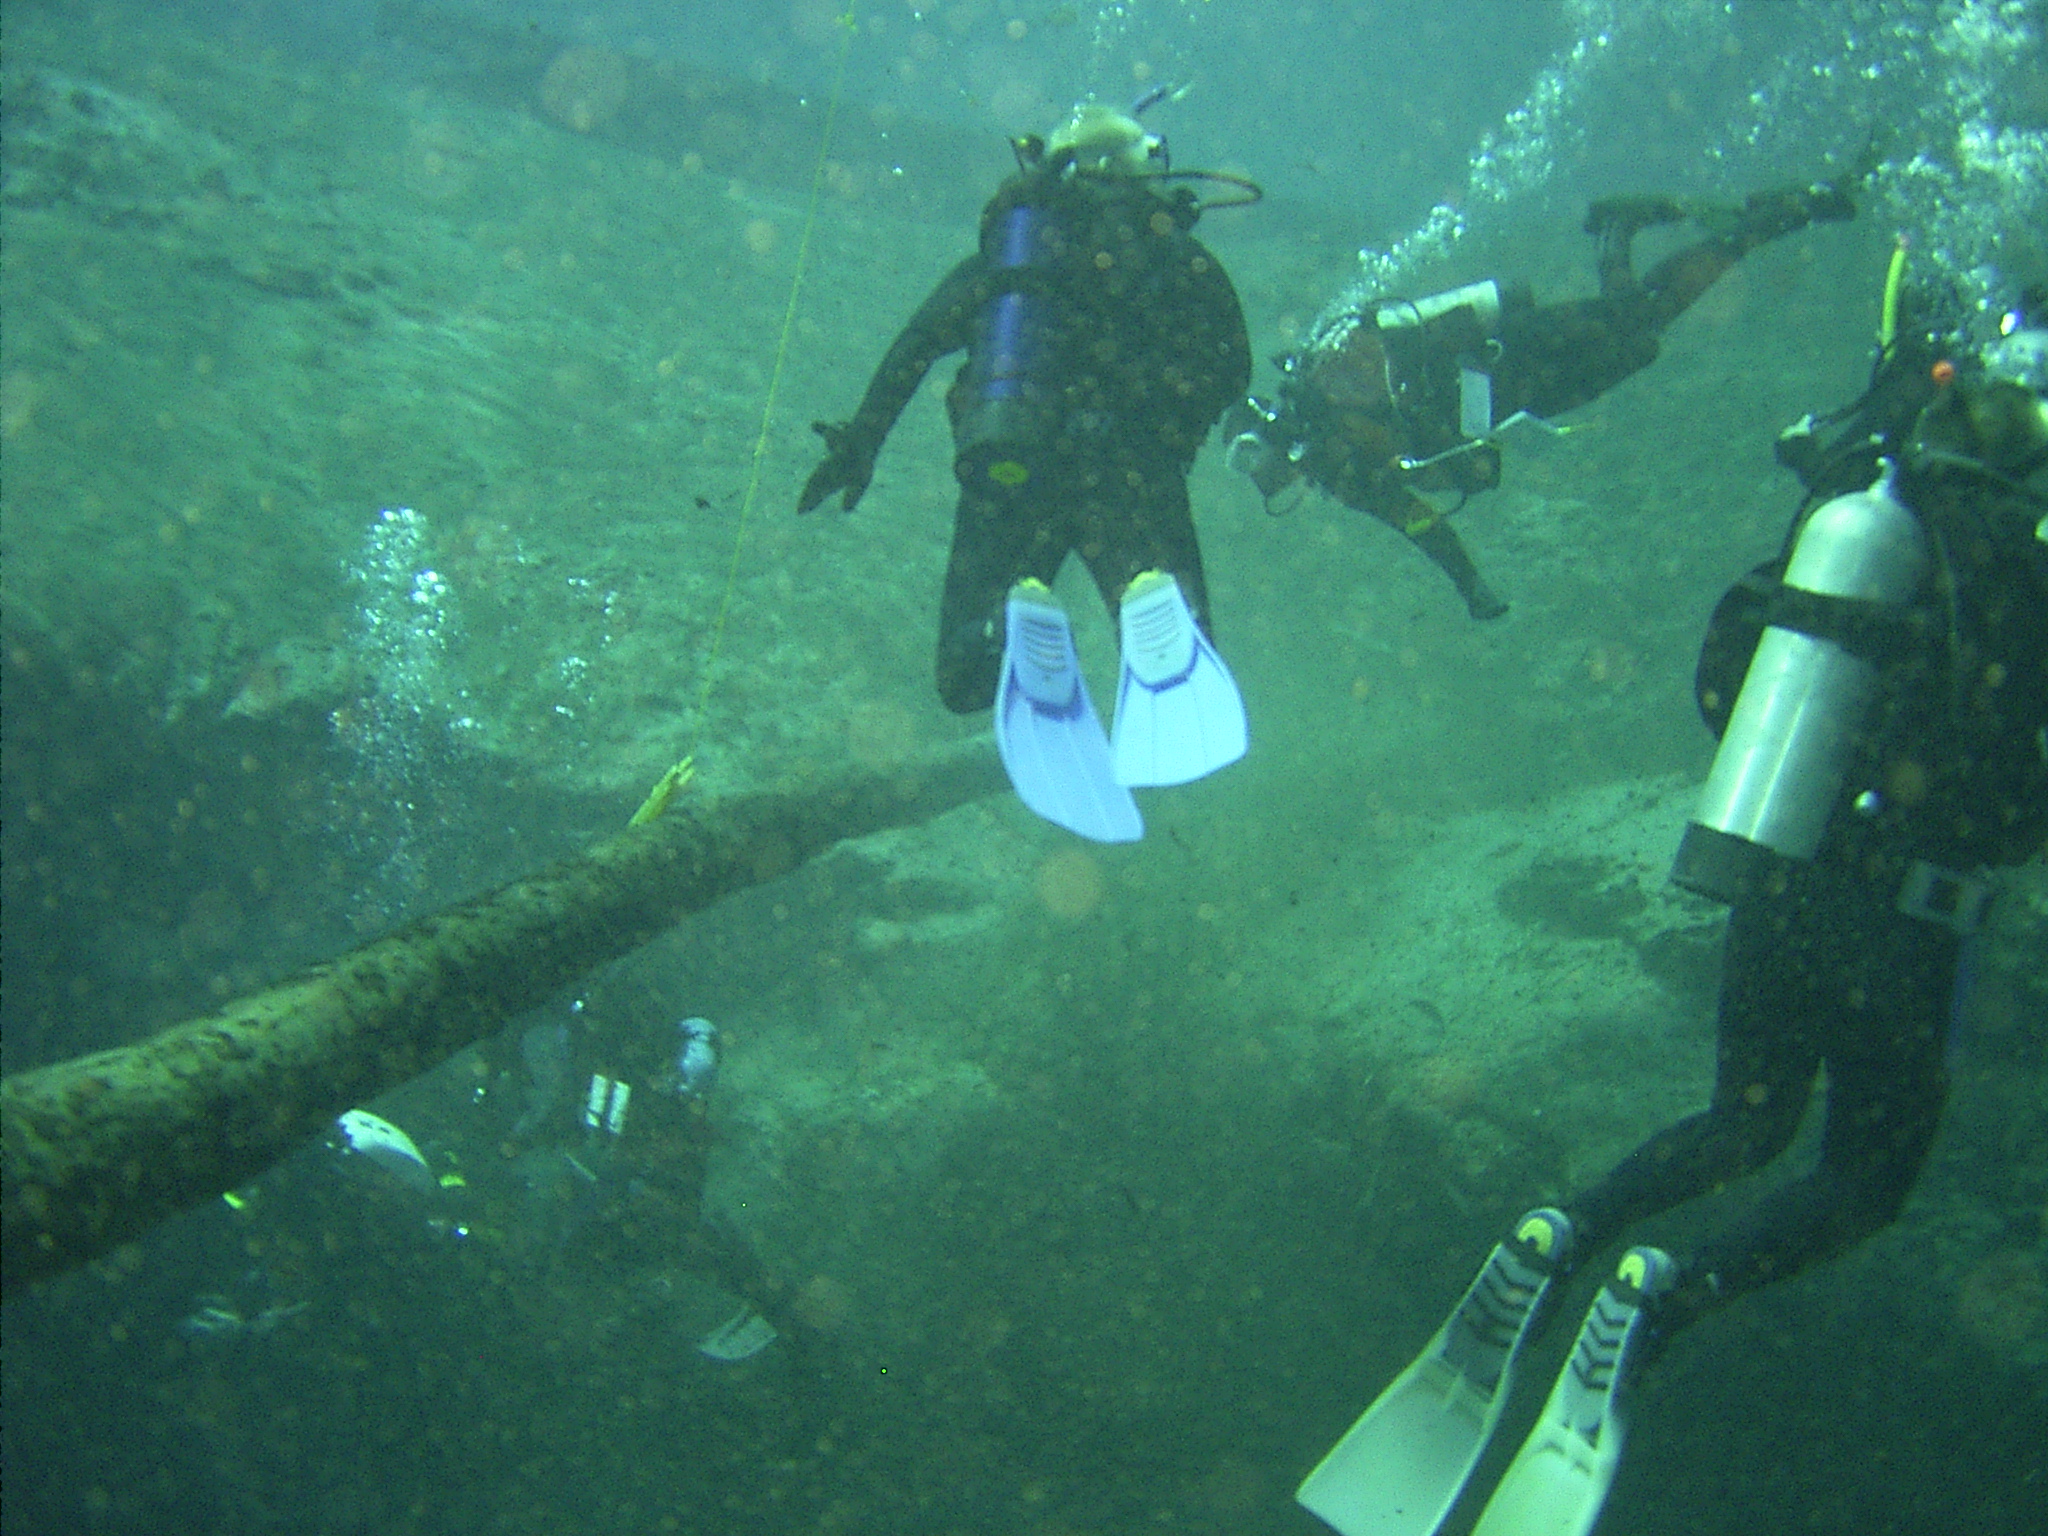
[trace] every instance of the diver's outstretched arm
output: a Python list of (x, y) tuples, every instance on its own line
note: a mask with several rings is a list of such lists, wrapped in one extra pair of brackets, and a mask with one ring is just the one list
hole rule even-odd
[(962, 260), (933, 291), (901, 331), (872, 376), (853, 418), (845, 423), (813, 423), (813, 429), (827, 443), (828, 455), (808, 479), (798, 501), (798, 512), (810, 512), (834, 492), (842, 492), (841, 508), (850, 512), (862, 496), (872, 476), (874, 462), (889, 432), (933, 365), (949, 353), (965, 349), (971, 342), (973, 325), (992, 293), (989, 267), (978, 252)]
[(1508, 605), (1487, 586), (1447, 518), (1433, 514), (1404, 528), (1405, 535), (1448, 576), (1465, 602), (1473, 618), (1482, 621), (1498, 618), (1507, 612)]

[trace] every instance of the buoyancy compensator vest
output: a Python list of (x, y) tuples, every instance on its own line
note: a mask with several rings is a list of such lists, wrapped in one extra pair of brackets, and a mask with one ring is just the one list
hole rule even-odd
[(1699, 811), (1687, 830), (1672, 878), (1702, 893), (1729, 900), (1767, 886), (1778, 863), (1826, 856), (1887, 882), (1929, 862), (1961, 871), (2036, 857), (2048, 832), (2048, 516), (2048, 503), (2025, 483), (2027, 445), (2016, 462), (1980, 430), (2000, 391), (1957, 384), (1890, 443), (1899, 458), (1870, 489), (1823, 498), (1796, 526), (1787, 556), (1751, 573), (1722, 600), (1703, 651), (1697, 683), (1702, 711), (1723, 738)]

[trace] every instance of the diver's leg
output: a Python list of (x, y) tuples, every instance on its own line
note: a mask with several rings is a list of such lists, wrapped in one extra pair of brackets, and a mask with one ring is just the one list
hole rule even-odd
[(1642, 318), (1660, 331), (1687, 310), (1709, 287), (1752, 250), (1817, 222), (1838, 222), (1853, 218), (1856, 206), (1845, 191), (1833, 183), (1775, 189), (1750, 195), (1740, 210), (1699, 213), (1700, 222), (1710, 230), (1709, 237), (1664, 258), (1643, 277), (1640, 285), (1649, 302)]
[(1827, 993), (1827, 1108), (1821, 1155), (1813, 1171), (1768, 1193), (1745, 1218), (1704, 1245), (1683, 1267), (1679, 1285), (1659, 1306), (1659, 1330), (1666, 1333), (1743, 1295), (1846, 1251), (1895, 1219), (1923, 1166), (1938, 1127), (1948, 1088), (1945, 1053), (1960, 942), (1952, 934), (1921, 920), (1898, 915), (1850, 877), (1825, 868), (1806, 881), (1810, 901), (1825, 903), (1824, 929), (1799, 935), (1814, 990)]
[(782, 1311), (778, 1292), (756, 1250), (746, 1235), (723, 1217), (702, 1213), (679, 1248), (686, 1268), (713, 1277), (720, 1286), (753, 1305), (785, 1332), (789, 1331), (789, 1317)]
[(1130, 580), (1147, 570), (1161, 570), (1174, 576), (1197, 623), (1214, 641), (1203, 564), (1189, 502), (1185, 475), (1173, 466), (1118, 465), (1090, 478), (1076, 530), (1076, 545), (1110, 613), (1115, 616)]
[(1444, 517), (1432, 515), (1408, 524), (1403, 530), (1406, 536), (1451, 579), (1473, 618), (1484, 621), (1503, 616), (1508, 610), (1507, 603), (1494, 594), (1480, 575), (1458, 536)]
[(1823, 1054), (1801, 968), (1804, 955), (1783, 897), (1745, 900), (1733, 909), (1726, 938), (1718, 1020), (1716, 1077), (1709, 1108), (1653, 1135), (1595, 1186), (1564, 1203), (1575, 1233), (1575, 1262), (1581, 1262), (1636, 1221), (1686, 1202), (1768, 1164), (1790, 1144), (1802, 1119)]
[(1668, 197), (1632, 196), (1598, 200), (1589, 206), (1584, 227), (1595, 240), (1599, 297), (1504, 314), (1500, 331), (1501, 355), (1493, 373), (1496, 416), (1523, 409), (1543, 418), (1583, 406), (1655, 360), (1662, 331), (1742, 255), (1740, 246), (1720, 236), (1702, 241), (1662, 261), (1647, 278), (1637, 279), (1632, 266), (1632, 241), (1641, 228), (1684, 221), (1691, 213), (1687, 205)]
[[(1753, 194), (1740, 210), (1706, 210), (1661, 197), (1605, 198), (1589, 207), (1585, 228), (1594, 236), (1601, 291), (1597, 298), (1502, 313), (1500, 357), (1492, 373), (1496, 416), (1523, 410), (1546, 417), (1582, 406), (1656, 359), (1661, 333), (1750, 250), (1811, 223), (1852, 218), (1854, 202), (1837, 186), (1825, 184)], [(1666, 257), (1639, 280), (1631, 267), (1631, 242), (1640, 228), (1694, 217), (1709, 228), (1709, 236)]]
[(1816, 223), (1847, 222), (1855, 217), (1856, 204), (1845, 186), (1838, 182), (1824, 182), (1770, 189), (1750, 194), (1737, 214), (1729, 237), (1737, 241), (1745, 252)]
[(1015, 497), (992, 498), (964, 492), (956, 509), (953, 538), (941, 601), (935, 668), (939, 696), (948, 710), (964, 714), (992, 707), (999, 679), (1005, 634), (1004, 605), (1012, 584), (1029, 576), (1051, 585), (1067, 547), (1049, 520), (1037, 514), (1034, 504)]
[(1494, 415), (1498, 421), (1521, 410), (1545, 419), (1581, 407), (1655, 360), (1659, 349), (1655, 299), (1646, 289), (1636, 286), (1603, 296), (1503, 313), (1500, 335), (1501, 353), (1493, 368)]
[(1596, 200), (1589, 205), (1582, 228), (1595, 239), (1597, 269), (1601, 294), (1621, 292), (1636, 287), (1631, 255), (1633, 238), (1642, 228), (1685, 221), (1689, 214), (1688, 206), (1674, 198), (1651, 195), (1625, 195)]

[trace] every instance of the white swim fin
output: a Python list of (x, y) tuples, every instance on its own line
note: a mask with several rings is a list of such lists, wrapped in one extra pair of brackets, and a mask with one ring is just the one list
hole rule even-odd
[(1199, 628), (1173, 575), (1151, 570), (1136, 577), (1125, 592), (1120, 609), (1122, 664), (1111, 747), (1117, 781), (1128, 786), (1166, 786), (1190, 782), (1233, 762), (1247, 751), (1248, 729), (1242, 700), (1228, 669)]
[(1045, 584), (1028, 579), (1013, 587), (1006, 605), (1006, 643), (995, 709), (995, 734), (1002, 761), (1021, 799), (1036, 815), (1099, 843), (1137, 841), (1143, 836), (1143, 820), (1129, 791), (1115, 776), (1109, 746), (1082, 677), (1068, 619)]

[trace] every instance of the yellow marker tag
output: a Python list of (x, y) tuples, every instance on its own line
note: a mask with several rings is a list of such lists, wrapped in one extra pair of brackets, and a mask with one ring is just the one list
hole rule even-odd
[(690, 755), (671, 767), (656, 784), (630, 820), (629, 825), (638, 826), (656, 819), (664, 812), (673, 796), (689, 782), (694, 774), (694, 756)]
[(1896, 244), (1889, 261), (1883, 292), (1878, 340), (1881, 349), (1889, 353), (1896, 340), (1899, 305), (1907, 258), (1907, 247), (1903, 239)]
[(1029, 469), (1018, 461), (1004, 460), (992, 462), (988, 467), (987, 472), (989, 478), (1005, 488), (1014, 489), (1024, 484), (1030, 477)]
[(223, 1193), (222, 1199), (230, 1208), (238, 1211), (244, 1209), (248, 1204), (247, 1199), (231, 1190)]

